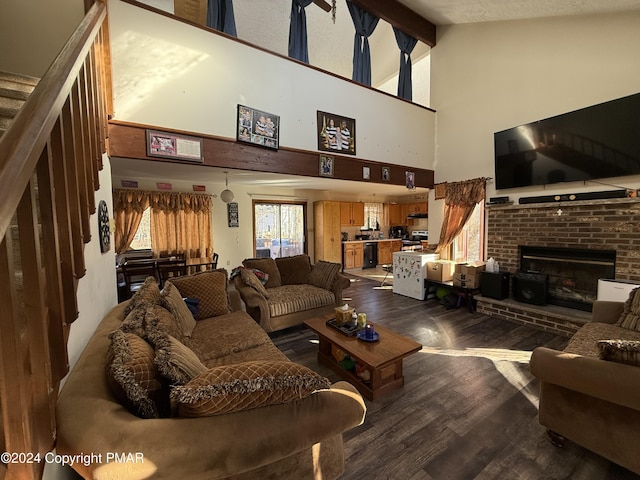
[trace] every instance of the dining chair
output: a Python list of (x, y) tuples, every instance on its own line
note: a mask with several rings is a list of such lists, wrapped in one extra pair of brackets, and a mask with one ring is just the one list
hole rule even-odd
[(141, 286), (147, 277), (151, 276), (157, 279), (158, 278), (155, 261), (148, 261), (136, 260), (134, 261), (126, 262), (120, 267), (124, 278), (127, 298), (130, 298)]
[(159, 273), (160, 288), (163, 288), (164, 284), (168, 279), (179, 276), (183, 276), (187, 274), (187, 268), (185, 260), (175, 259), (177, 260), (168, 260), (157, 263), (158, 275)]
[(211, 266), (212, 269), (216, 269), (217, 267), (218, 259), (219, 255), (218, 253), (214, 253), (212, 257), (212, 261)]

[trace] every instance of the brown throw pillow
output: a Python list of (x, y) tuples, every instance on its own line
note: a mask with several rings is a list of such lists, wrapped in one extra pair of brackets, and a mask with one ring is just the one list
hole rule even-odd
[(166, 282), (160, 298), (160, 305), (165, 308), (174, 315), (182, 329), (182, 334), (186, 337), (190, 337), (196, 325), (196, 321), (191, 312), (186, 305), (180, 292), (176, 286), (170, 282)]
[(337, 263), (328, 262), (320, 260), (314, 266), (309, 277), (309, 284), (325, 289), (330, 290), (332, 286), (336, 276), (341, 268), (341, 264)]
[(171, 399), (178, 404), (178, 411), (180, 416), (190, 417), (207, 416), (245, 410), (262, 406), (286, 403), (306, 397), (316, 390), (330, 388), (329, 380), (301, 365), (287, 361), (252, 361), (213, 368), (193, 379), (187, 385), (175, 387), (172, 391)]
[(155, 304), (160, 297), (160, 292), (157, 280), (151, 276), (146, 278), (140, 288), (131, 298), (128, 305), (125, 307), (124, 314), (126, 316), (135, 308), (141, 304)]
[(640, 366), (640, 341), (624, 340), (602, 340), (597, 343), (599, 354), (599, 358), (605, 360), (636, 366)]
[(245, 267), (259, 270), (265, 273), (269, 276), (265, 286), (267, 288), (282, 286), (282, 281), (280, 272), (273, 258), (253, 258), (251, 259), (246, 259), (242, 262)]
[(631, 330), (640, 331), (640, 287), (631, 290), (628, 298), (625, 303), (623, 311), (617, 323), (620, 326)]
[(148, 334), (149, 341), (153, 344), (155, 351), (154, 362), (160, 373), (174, 385), (181, 385), (187, 383), (193, 378), (207, 371), (207, 369), (192, 350), (172, 336), (158, 329), (151, 329)]
[(195, 274), (173, 278), (167, 283), (173, 283), (179, 291), (182, 297), (196, 298), (200, 300), (199, 306), (199, 310), (196, 320), (218, 316), (230, 312), (230, 303), (228, 293), (228, 277), (226, 269), (218, 269), (195, 273)]
[(300, 284), (304, 284), (308, 283), (311, 270), (311, 263), (308, 255), (305, 254), (295, 255), (295, 256), (276, 258), (275, 261), (281, 276), (282, 285)]
[(140, 337), (134, 334), (116, 330), (110, 334), (111, 343), (107, 355), (107, 381), (115, 397), (133, 414), (143, 418), (155, 418), (168, 415), (169, 409), (169, 401), (168, 391), (162, 383), (154, 362), (154, 352), (152, 347)]
[(251, 287), (264, 297), (269, 299), (269, 295), (267, 290), (260, 281), (253, 271), (249, 269), (245, 268), (241, 272), (241, 277), (246, 285)]

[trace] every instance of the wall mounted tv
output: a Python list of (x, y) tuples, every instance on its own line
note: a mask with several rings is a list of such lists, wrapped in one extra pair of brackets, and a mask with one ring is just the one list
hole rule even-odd
[(496, 189), (501, 189), (608, 178), (640, 174), (640, 93), (494, 133)]

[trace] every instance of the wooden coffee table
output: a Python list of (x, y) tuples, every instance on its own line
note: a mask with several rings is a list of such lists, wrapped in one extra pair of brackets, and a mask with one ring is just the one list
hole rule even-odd
[[(354, 337), (349, 337), (326, 324), (326, 320), (332, 319), (332, 315), (317, 317), (304, 322), (306, 326), (319, 335), (319, 344), (318, 359), (346, 380), (353, 384), (366, 398), (373, 400), (390, 391), (400, 387), (404, 384), (403, 369), (403, 359), (408, 356), (421, 350), (423, 345), (375, 323), (375, 331), (381, 336), (377, 342), (365, 342)], [(365, 382), (353, 372), (341, 368), (332, 354), (332, 347), (336, 347), (349, 355), (370, 372), (370, 382)]]

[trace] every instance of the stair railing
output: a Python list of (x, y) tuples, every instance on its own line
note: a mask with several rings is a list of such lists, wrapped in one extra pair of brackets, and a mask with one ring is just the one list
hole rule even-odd
[[(1, 451), (44, 455), (55, 446), (55, 405), (60, 381), (68, 371), (67, 339), (70, 325), (78, 316), (76, 295), (78, 280), (85, 275), (84, 244), (90, 241), (90, 216), (96, 210), (94, 193), (99, 187), (98, 173), (102, 166), (102, 155), (106, 150), (107, 114), (112, 111), (107, 9), (104, 1), (96, 1), (89, 9), (84, 19), (0, 139), (0, 349), (0, 409), (2, 416)], [(41, 477), (45, 462), (35, 463), (0, 463), (0, 479), (33, 479)]]

